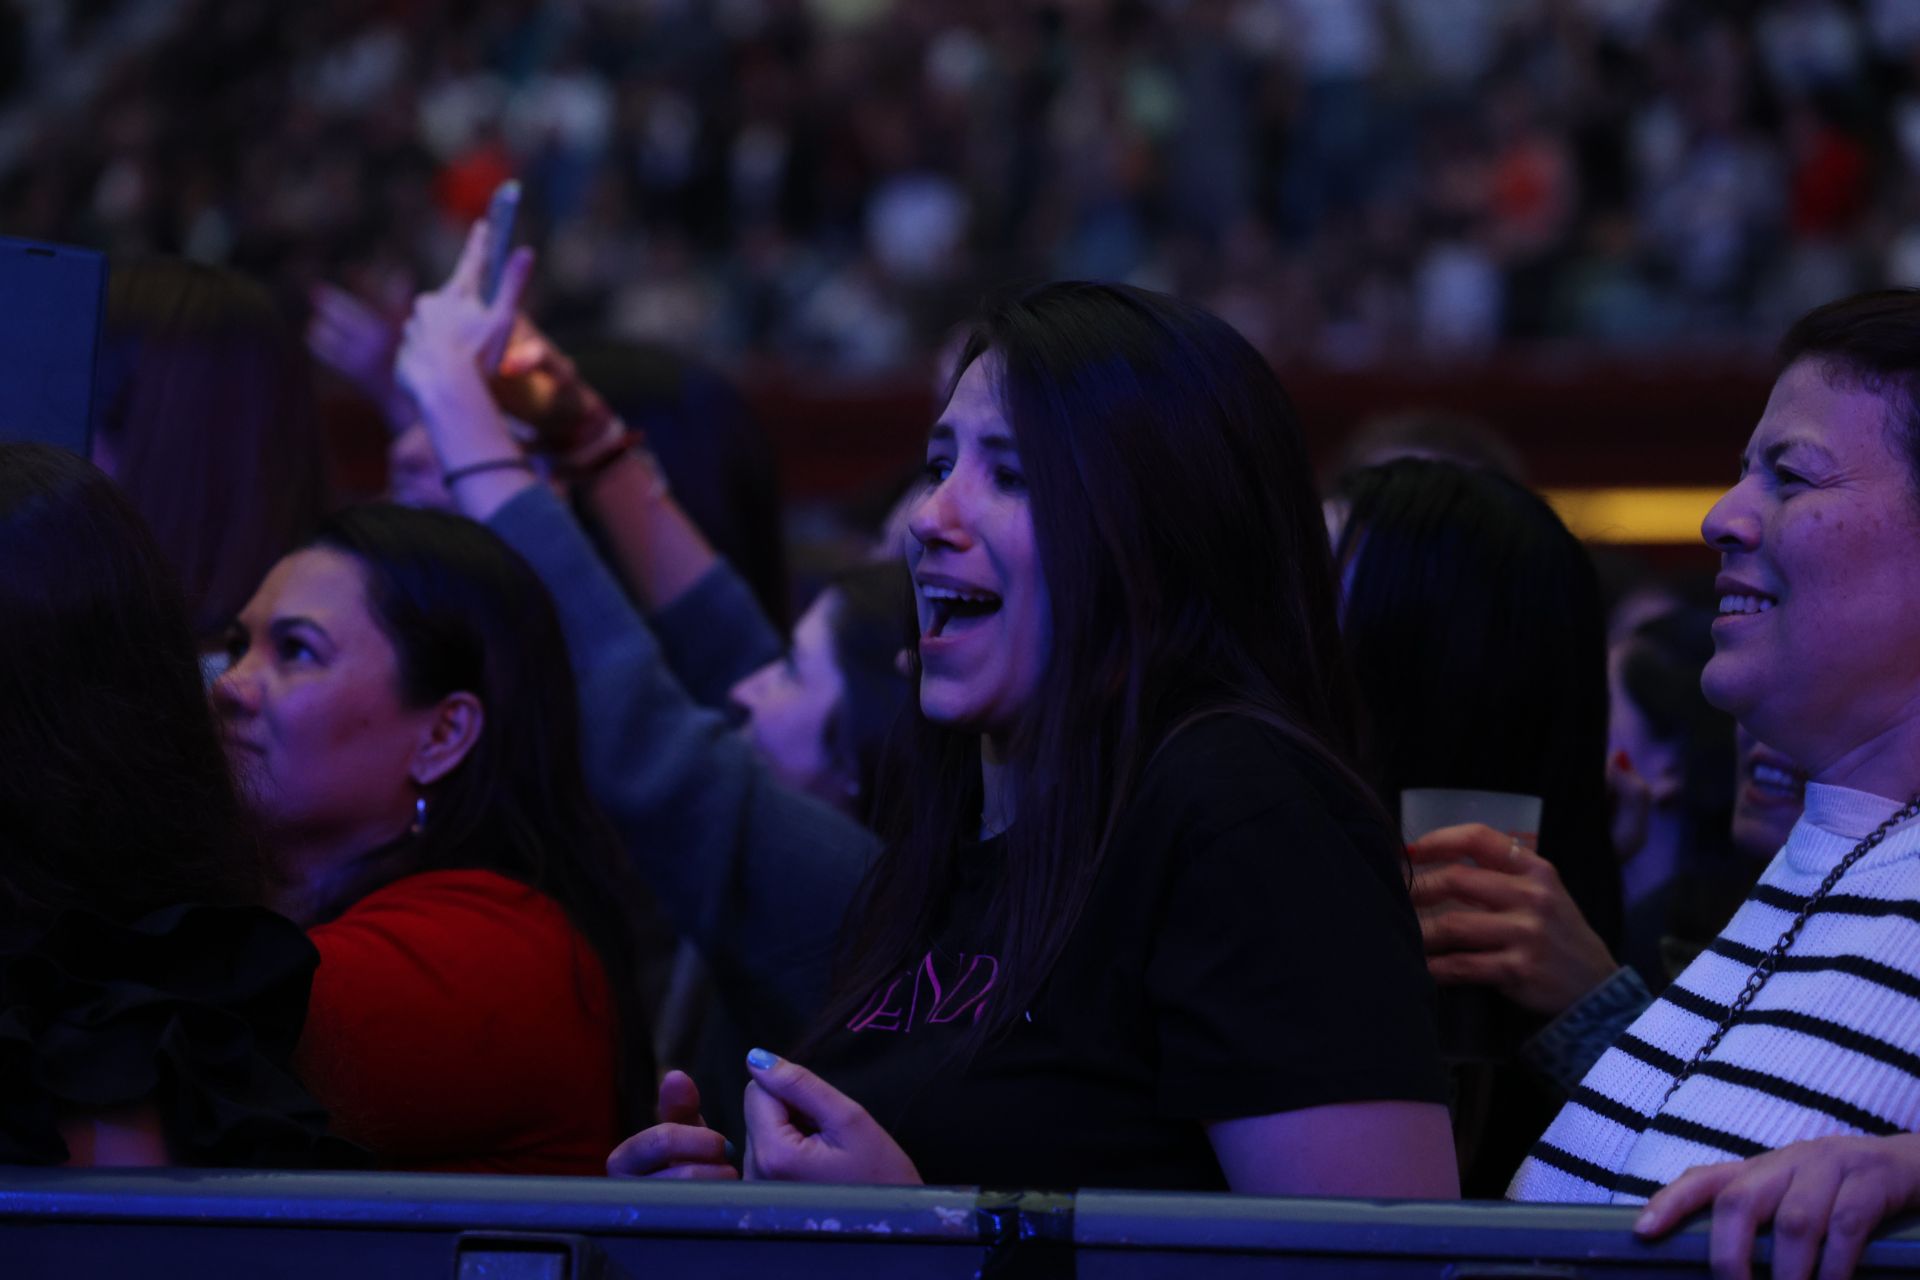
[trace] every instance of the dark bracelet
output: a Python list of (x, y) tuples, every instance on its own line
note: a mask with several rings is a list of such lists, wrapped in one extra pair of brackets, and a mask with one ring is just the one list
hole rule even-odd
[(475, 463), (443, 472), (442, 483), (449, 488), (458, 481), (482, 473), (512, 469), (523, 470), (531, 473), (533, 469), (532, 465), (525, 457), (499, 458)]

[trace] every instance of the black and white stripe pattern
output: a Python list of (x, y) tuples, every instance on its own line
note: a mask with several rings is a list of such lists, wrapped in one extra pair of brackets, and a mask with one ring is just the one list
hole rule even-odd
[(1909, 821), (1853, 867), (1815, 910), (1786, 960), (1714, 1052), (1663, 1107), (1666, 1090), (1737, 998), (1756, 962), (1770, 949), (1829, 870), (1898, 805), (1878, 797), (1834, 787), (1808, 786), (1806, 813), (1749, 898), (1719, 937), (1599, 1060), (1519, 1170), (1507, 1194), (1515, 1200), (1640, 1202), (1690, 1167), (1749, 1156), (1799, 1140), (1831, 1134), (1887, 1134), (1920, 1129), (1920, 821)]

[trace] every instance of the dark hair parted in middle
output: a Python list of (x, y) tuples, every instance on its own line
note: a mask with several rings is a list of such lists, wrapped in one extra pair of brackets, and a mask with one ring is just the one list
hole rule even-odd
[[(1330, 553), (1307, 458), (1290, 401), (1265, 360), (1225, 322), (1181, 301), (1128, 286), (1068, 282), (1045, 285), (988, 310), (972, 330), (955, 376), (981, 360), (1016, 439), (1049, 606), (1052, 640), (1036, 693), (1007, 740), (1016, 812), (996, 918), (1007, 995), (976, 1028), (989, 1037), (1018, 1017), (1047, 975), (1083, 909), (1118, 815), (1155, 749), (1192, 718), (1233, 711), (1265, 720), (1332, 766), (1371, 807), (1366, 789), (1344, 764), (1354, 744), (1354, 703), (1337, 627)], [(979, 734), (937, 725), (917, 716), (914, 750), (898, 753), (902, 776), (883, 778), (878, 822), (888, 845), (857, 912), (836, 994), (849, 1003), (910, 961), (915, 941), (927, 932), (958, 857), (977, 833), (982, 802)]]
[(1389, 804), (1408, 787), (1451, 787), (1516, 792), (1544, 797), (1540, 853), (1552, 861), (1589, 923), (1611, 948), (1619, 945), (1622, 919), (1619, 873), (1610, 842), (1605, 773), (1608, 704), (1604, 620), (1595, 570), (1588, 552), (1540, 497), (1504, 476), (1451, 463), (1406, 459), (1344, 476), (1337, 495), (1349, 506), (1337, 554), (1347, 578), (1344, 629), (1365, 709), (1366, 765)]
[(533, 570), (495, 534), (470, 520), (444, 513), (377, 503), (348, 508), (324, 521), (313, 543), (351, 556), (360, 567), (372, 616), (395, 648), (401, 697), (412, 706), (428, 705), (458, 690), (474, 694), (484, 707), (485, 725), (467, 758), (427, 792), (429, 818), (422, 832), (396, 846), (395, 876), (426, 870), (470, 868), (491, 870), (529, 885), (553, 898), (595, 949), (618, 1005), (623, 1101), (631, 1115), (649, 1115), (653, 1086), (647, 1022), (637, 991), (632, 895), (617, 836), (587, 791), (580, 754), (579, 714), (572, 671), (555, 607)]

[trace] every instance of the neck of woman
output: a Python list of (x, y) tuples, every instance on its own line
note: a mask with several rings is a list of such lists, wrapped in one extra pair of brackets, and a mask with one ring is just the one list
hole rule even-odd
[(1823, 765), (1808, 768), (1812, 782), (1866, 792), (1903, 804), (1920, 791), (1920, 697), (1913, 704), (1903, 710), (1911, 713), (1892, 716), (1887, 726), (1850, 749), (1836, 753)]
[(348, 840), (335, 839), (280, 843), (274, 851), (279, 871), (265, 905), (305, 928), (328, 922), (365, 895), (408, 873), (417, 852), (417, 842), (408, 830), (387, 839), (362, 835)]
[(1011, 773), (1004, 754), (1005, 742), (983, 735), (980, 754), (982, 775), (982, 807), (979, 837), (983, 841), (1002, 834), (1011, 826), (1015, 816)]

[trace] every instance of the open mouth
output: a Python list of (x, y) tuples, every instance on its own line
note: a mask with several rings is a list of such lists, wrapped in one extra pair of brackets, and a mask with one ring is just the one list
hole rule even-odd
[(1758, 800), (1771, 804), (1799, 804), (1803, 802), (1808, 776), (1784, 757), (1765, 752), (1764, 748), (1747, 758), (1746, 773), (1751, 792)]
[(922, 598), (928, 607), (929, 619), (926, 636), (937, 639), (951, 630), (959, 631), (999, 611), (1002, 603), (1000, 597), (991, 592), (968, 589), (964, 590), (923, 584), (920, 589)]
[(1756, 594), (1726, 594), (1719, 599), (1718, 613), (1720, 617), (1756, 615), (1770, 611), (1778, 602), (1773, 597)]

